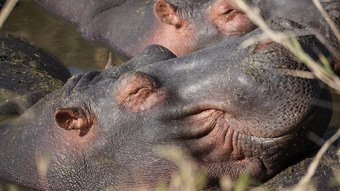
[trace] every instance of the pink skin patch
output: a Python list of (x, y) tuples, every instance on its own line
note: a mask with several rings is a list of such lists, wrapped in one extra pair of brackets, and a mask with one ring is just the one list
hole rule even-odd
[(139, 72), (123, 77), (118, 84), (118, 90), (116, 96), (117, 103), (122, 105), (128, 110), (132, 112), (136, 112), (145, 111), (150, 109), (155, 106), (160, 104), (165, 98), (165, 92), (159, 90), (157, 86), (155, 81), (149, 76), (142, 73)]

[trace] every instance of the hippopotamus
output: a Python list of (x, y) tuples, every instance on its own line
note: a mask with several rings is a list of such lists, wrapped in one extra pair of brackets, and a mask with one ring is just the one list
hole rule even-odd
[[(99, 190), (103, 189), (128, 190), (153, 189), (162, 181), (168, 184), (173, 173), (177, 172), (178, 168), (174, 163), (158, 155), (155, 151), (158, 147), (175, 146), (185, 150), (193, 159), (196, 172), (205, 172), (208, 181), (206, 189), (218, 187), (218, 178), (227, 175), (234, 179), (245, 173), (249, 174), (259, 180), (267, 180), (314, 147), (314, 143), (308, 139), (308, 134), (312, 133), (321, 136), (327, 127), (332, 111), (317, 105), (320, 100), (330, 100), (329, 93), (317, 79), (307, 79), (288, 75), (287, 70), (308, 70), (306, 66), (279, 44), (266, 41), (244, 47), (242, 42), (261, 33), (258, 29), (242, 37), (226, 40), (214, 46), (178, 58), (170, 50), (158, 45), (152, 45), (127, 63), (119, 66), (100, 71), (95, 71), (74, 76), (61, 88), (46, 96), (17, 118), (7, 120), (0, 125), (0, 178), (31, 188), (57, 190)], [(312, 35), (303, 34), (299, 38), (302, 47), (313, 59), (318, 59), (319, 52), (331, 59), (328, 49)]]
[(164, 46), (178, 56), (180, 56), (208, 46), (225, 38), (235, 38), (244, 34), (256, 28), (236, 5), (234, 0), (211, 0), (207, 1), (199, 0), (128, 0), (107, 0), (103, 1), (89, 0), (36, 0), (44, 7), (50, 10), (56, 14), (76, 25), (85, 38), (103, 43), (129, 57), (134, 56), (148, 45), (157, 44)]
[[(129, 57), (134, 56), (148, 45), (157, 44), (164, 46), (174, 53), (179, 56), (210, 46), (224, 39), (228, 39), (237, 38), (248, 33), (256, 28), (237, 5), (234, 0), (116, 0), (107, 0), (103, 1), (89, 0), (36, 0), (44, 7), (50, 10), (56, 14), (76, 25), (78, 29), (86, 39), (101, 42)], [(340, 51), (340, 45), (332, 43), (336, 41), (324, 19), (316, 8), (311, 0), (248, 0), (249, 4), (257, 6), (266, 20), (277, 18), (282, 18), (299, 23), (304, 23), (310, 28), (326, 36), (328, 40), (327, 44), (337, 46)], [(322, 1), (323, 7), (329, 12), (333, 19), (339, 23), (340, 13), (340, 4), (335, 0), (329, 1)]]
[(29, 107), (39, 100), (48, 93), (62, 87), (63, 85), (71, 76), (69, 72), (57, 59), (41, 49), (35, 47), (22, 40), (9, 35), (1, 34), (0, 37), (0, 64), (1, 68), (0, 73), (0, 115), (18, 115), (22, 113)]

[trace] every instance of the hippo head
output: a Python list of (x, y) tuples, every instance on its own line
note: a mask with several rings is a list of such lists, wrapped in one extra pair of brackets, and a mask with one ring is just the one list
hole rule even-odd
[[(91, 40), (103, 43), (129, 57), (134, 56), (148, 45), (154, 44), (158, 44), (163, 46), (180, 56), (211, 45), (221, 41), (222, 39), (233, 38), (244, 35), (256, 28), (245, 15), (236, 4), (237, 0), (103, 0), (99, 1), (95, 0), (60, 0), (56, 1), (48, 0), (35, 0), (43, 6), (66, 20), (75, 24), (84, 37)], [(311, 0), (247, 0), (246, 2), (258, 7), (264, 18), (268, 19), (277, 18), (286, 18), (301, 23), (307, 24), (319, 33), (327, 37), (330, 44), (332, 44), (334, 39), (327, 23), (323, 18)], [(340, 3), (336, 0), (322, 0), (322, 5), (339, 24)]]
[(46, 0), (35, 0), (43, 6), (71, 23), (75, 24), (84, 37), (88, 39), (103, 43), (112, 48), (129, 57), (133, 57), (149, 45), (154, 44), (158, 44), (164, 46), (178, 56), (183, 55), (208, 46), (225, 38), (231, 38), (243, 35), (250, 31), (254, 30), (255, 26), (236, 5), (234, 0), (103, 0), (99, 1), (95, 0), (60, 0), (56, 1)]
[[(317, 80), (300, 78), (287, 75), (286, 71), (295, 70), (307, 70), (305, 66), (297, 61), (289, 52), (278, 44), (267, 42), (245, 47), (238, 45), (258, 30), (242, 38), (228, 41), (181, 58), (177, 58), (167, 50), (159, 46), (148, 47), (144, 52), (129, 62), (115, 68), (92, 72), (72, 77), (64, 87), (50, 94), (27, 111), (19, 118), (0, 125), (0, 177), (28, 187), (59, 190), (95, 190), (109, 188), (115, 190), (131, 190), (139, 188), (152, 188), (161, 181), (168, 181), (177, 168), (173, 163), (159, 156), (155, 151), (158, 146), (171, 145), (177, 146), (187, 151), (194, 159), (197, 171), (204, 171), (211, 182), (226, 174), (235, 179), (242, 173), (247, 173), (261, 180), (268, 179), (304, 152), (310, 149), (312, 144), (307, 137), (308, 131), (321, 135), (330, 120), (331, 112), (315, 105), (319, 99), (328, 99), (328, 92), (322, 88)], [(300, 37), (301, 44), (312, 57), (318, 57), (313, 51), (327, 53), (321, 44), (311, 36)]]

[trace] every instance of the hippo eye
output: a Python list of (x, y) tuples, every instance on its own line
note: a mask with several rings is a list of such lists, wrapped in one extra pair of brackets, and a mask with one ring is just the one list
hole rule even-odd
[(165, 96), (164, 92), (160, 91), (159, 87), (154, 79), (150, 76), (146, 74), (139, 72), (134, 72), (136, 73), (126, 75), (121, 78), (117, 84), (117, 91), (116, 98), (118, 103), (122, 105), (127, 109), (133, 112), (145, 111), (158, 104), (163, 101)]
[(237, 10), (233, 9), (229, 9), (222, 14), (227, 15), (228, 15)]
[(93, 125), (93, 121), (92, 118), (87, 111), (79, 107), (72, 107), (68, 108), (59, 108), (55, 115), (55, 119), (59, 127), (60, 127), (67, 130), (79, 130), (80, 132), (80, 136), (85, 136)]

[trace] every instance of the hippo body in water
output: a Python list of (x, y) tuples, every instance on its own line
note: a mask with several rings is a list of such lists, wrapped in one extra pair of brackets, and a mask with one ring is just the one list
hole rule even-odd
[[(207, 47), (219, 42), (223, 39), (228, 39), (237, 38), (255, 29), (255, 27), (238, 7), (234, 0), (119, 0), (107, 0), (103, 1), (91, 0), (36, 0), (44, 7), (68, 21), (76, 25), (78, 29), (86, 39), (103, 43), (127, 56), (131, 57), (135, 55), (146, 47), (152, 44), (160, 44), (179, 56)], [(329, 27), (311, 0), (249, 0), (248, 3), (258, 7), (266, 20), (279, 18), (288, 20), (303, 24), (313, 31), (323, 35), (326, 39), (325, 43), (335, 46), (339, 52), (340, 46), (337, 42)], [(323, 6), (330, 15), (332, 19), (340, 26), (340, 3), (336, 0), (321, 1)]]
[[(241, 38), (230, 40), (183, 57), (177, 58), (165, 48), (158, 46), (150, 46), (142, 53), (127, 63), (117, 67), (101, 71), (96, 71), (72, 77), (64, 87), (48, 95), (18, 118), (6, 121), (0, 125), (0, 177), (7, 180), (32, 188), (58, 190), (97, 190), (102, 189), (123, 190), (148, 189), (155, 188), (160, 181), (168, 181), (177, 168), (175, 164), (155, 154), (155, 148), (167, 145), (180, 147), (193, 157), (197, 171), (204, 171), (207, 176), (209, 186), (215, 187), (220, 177), (227, 175), (235, 179), (245, 172), (260, 180), (267, 180), (312, 148), (314, 144), (306, 136), (311, 132), (321, 136), (326, 129), (331, 116), (331, 111), (317, 106), (320, 99), (330, 100), (328, 91), (324, 89), (318, 80), (295, 77), (286, 74), (287, 70), (307, 70), (305, 65), (298, 62), (296, 58), (279, 44), (265, 42), (246, 47), (239, 45), (245, 40), (261, 32), (257, 30)], [(316, 60), (320, 52), (330, 57), (327, 49), (311, 35), (299, 37), (303, 48)], [(40, 163), (46, 164), (46, 168), (42, 168)]]
[(255, 28), (243, 12), (239, 10), (233, 0), (136, 0), (107, 0), (103, 1), (89, 0), (36, 0), (39, 4), (68, 21), (76, 25), (85, 38), (103, 43), (129, 57), (134, 56), (150, 44), (158, 44), (164, 46), (178, 56), (179, 56), (204, 48), (225, 38), (234, 38), (245, 34)]

